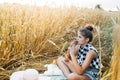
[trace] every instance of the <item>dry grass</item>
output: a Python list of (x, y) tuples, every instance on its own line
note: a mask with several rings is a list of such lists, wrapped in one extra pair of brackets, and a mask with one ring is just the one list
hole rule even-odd
[[(78, 29), (86, 25), (87, 24), (91, 24), (96, 25), (101, 27), (111, 23), (111, 13), (109, 12), (98, 10), (89, 9), (83, 8), (80, 9), (75, 7), (67, 8), (50, 8), (46, 6), (45, 7), (27, 6), (23, 6), (16, 4), (12, 5), (6, 4), (2, 4), (4, 5), (0, 5), (0, 71), (1, 71), (0, 75), (0, 79), (5, 80), (3, 79), (8, 79), (9, 75), (13, 72), (19, 70), (23, 70), (26, 68), (34, 68), (42, 72), (41, 70), (44, 70), (43, 65), (44, 64), (49, 63), (59, 55), (60, 55), (60, 53), (64, 52), (67, 46), (71, 40), (75, 39), (76, 33)], [(95, 32), (95, 36), (98, 37), (98, 36)], [(53, 57), (52, 58), (52, 59), (49, 58)]]
[(111, 67), (112, 69), (112, 76), (111, 80), (120, 80), (120, 76), (119, 78), (120, 72), (120, 34), (119, 36), (120, 32), (120, 25), (116, 25), (115, 27), (114, 25), (113, 36), (113, 47), (114, 51), (113, 49), (113, 55), (112, 60), (113, 58)]

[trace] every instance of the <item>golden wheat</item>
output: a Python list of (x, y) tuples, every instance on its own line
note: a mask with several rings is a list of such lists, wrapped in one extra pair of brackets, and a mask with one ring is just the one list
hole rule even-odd
[[(15, 67), (19, 67), (20, 65), (24, 66), (25, 62), (24, 62), (27, 58), (32, 57), (40, 56), (43, 54), (50, 54), (63, 52), (64, 50), (65, 49), (61, 48), (66, 46), (66, 41), (69, 41), (76, 38), (75, 37), (76, 33), (79, 28), (84, 26), (87, 24), (91, 24), (95, 25), (100, 26), (100, 27), (109, 23), (110, 23), (111, 19), (111, 13), (106, 11), (98, 10), (83, 8), (80, 9), (75, 7), (67, 8), (50, 8), (45, 6), (45, 7), (28, 6), (24, 5), (24, 6), (16, 4), (11, 5), (9, 4), (1, 4), (0, 7), (0, 70), (5, 71), (10, 69), (11, 70), (15, 69)], [(8, 71), (7, 75), (9, 73)], [(16, 64), (19, 63), (21, 64)]]
[(120, 80), (120, 76), (119, 78), (120, 72), (120, 34), (119, 36), (120, 32), (120, 25), (116, 25), (115, 27), (114, 25), (113, 36), (113, 50), (114, 48), (113, 53), (113, 58), (111, 67), (112, 69), (112, 79), (110, 80)]

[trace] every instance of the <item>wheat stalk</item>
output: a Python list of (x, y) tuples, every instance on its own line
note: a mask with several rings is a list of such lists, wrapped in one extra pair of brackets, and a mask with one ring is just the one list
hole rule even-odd
[(112, 70), (112, 75), (111, 80), (120, 80), (120, 76), (119, 78), (120, 72), (120, 34), (119, 36), (120, 29), (120, 25), (116, 25), (115, 27), (114, 25), (113, 36), (113, 57), (111, 66)]

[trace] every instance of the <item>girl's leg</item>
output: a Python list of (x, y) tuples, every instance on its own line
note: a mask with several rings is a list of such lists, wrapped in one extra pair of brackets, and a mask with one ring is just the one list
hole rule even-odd
[(63, 61), (64, 64), (69, 68), (71, 72), (75, 72), (75, 70), (73, 66), (72, 62), (68, 61), (70, 62)]
[(64, 57), (62, 56), (57, 59), (57, 63), (58, 67), (62, 70), (63, 74), (67, 77), (67, 75), (69, 75), (71, 73), (68, 67), (67, 68), (67, 64), (66, 66), (63, 61), (64, 61)]
[(68, 75), (67, 78), (69, 80), (90, 80), (90, 78), (88, 76), (84, 75), (79, 75), (76, 73), (72, 73)]
[(77, 75), (79, 74), (75, 73), (75, 70), (73, 66), (72, 62), (69, 62), (63, 61), (66, 66), (73, 72), (71, 73), (68, 75), (67, 74), (67, 79), (70, 80), (89, 80), (91, 79), (87, 76), (83, 75)]
[[(62, 71), (67, 78), (69, 80), (89, 80), (91, 79), (87, 76), (83, 75), (79, 75), (76, 73), (75, 72), (71, 62), (68, 62), (64, 61), (64, 56), (63, 58), (62, 56), (57, 59), (57, 64), (58, 66)], [(71, 73), (72, 72), (74, 73)]]

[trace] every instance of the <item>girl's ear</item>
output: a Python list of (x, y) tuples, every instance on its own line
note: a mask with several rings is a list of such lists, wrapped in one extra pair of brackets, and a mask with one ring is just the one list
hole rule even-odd
[(88, 43), (89, 42), (89, 38), (86, 38), (86, 42)]

